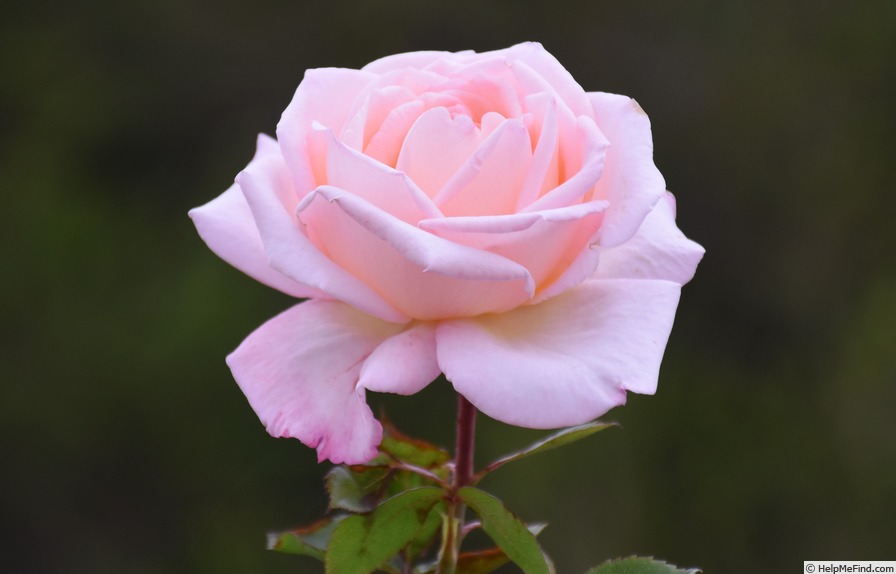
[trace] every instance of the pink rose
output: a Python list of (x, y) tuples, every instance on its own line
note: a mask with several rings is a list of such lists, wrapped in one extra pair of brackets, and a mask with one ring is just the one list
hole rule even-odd
[(318, 450), (319, 459), (359, 464), (375, 456), (382, 430), (365, 401), (365, 390), (412, 395), (443, 373), (458, 391), (487, 415), (510, 424), (534, 428), (553, 428), (586, 422), (625, 402), (626, 392), (653, 393), (682, 285), (690, 280), (704, 251), (676, 228), (674, 201), (653, 162), (649, 119), (635, 101), (624, 96), (584, 91), (558, 62), (537, 43), (486, 53), (417, 52), (386, 57), (359, 69), (309, 69), (277, 127), (278, 141), (260, 135), (256, 155), (224, 194), (190, 213), (201, 236), (217, 255), (259, 281), (298, 298), (309, 298), (257, 328), (227, 359), (236, 380), (271, 435), (296, 438)]

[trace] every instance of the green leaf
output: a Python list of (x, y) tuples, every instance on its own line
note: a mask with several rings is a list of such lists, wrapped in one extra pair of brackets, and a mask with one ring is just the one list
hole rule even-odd
[(421, 487), (398, 495), (386, 501), (367, 514), (350, 516), (342, 521), (332, 534), (325, 558), (325, 573), (330, 574), (368, 574), (379, 568), (416, 538), (427, 522), (431, 510), (443, 496), (442, 490), (434, 487)]
[[(457, 569), (457, 574), (485, 574), (492, 571), (509, 562), (509, 559), (503, 551), (499, 548), (494, 548), (490, 549), (473, 551), (461, 553), (458, 558)], [(526, 525), (528, 530), (537, 537), (544, 529), (548, 525), (545, 523), (534, 523)], [(430, 571), (435, 571), (435, 565), (429, 570)], [(417, 574), (425, 574), (426, 571), (422, 571)], [(477, 529), (481, 525), (477, 523), (476, 525)]]
[(407, 436), (400, 432), (388, 421), (382, 421), (384, 429), (384, 436), (379, 448), (383, 452), (396, 459), (405, 463), (427, 469), (432, 469), (442, 466), (451, 460), (451, 455), (445, 450), (425, 441)]
[(479, 516), (483, 530), (489, 535), (503, 552), (527, 574), (550, 574), (550, 569), (543, 553), (533, 533), (528, 530), (527, 526), (509, 511), (500, 500), (481, 490), (465, 486), (458, 491), (458, 496)]
[(323, 561), (328, 542), (334, 530), (348, 515), (337, 515), (316, 522), (309, 526), (293, 530), (269, 534), (267, 548), (275, 551), (293, 554), (310, 556), (319, 560)]
[(337, 508), (360, 513), (372, 510), (382, 497), (388, 486), (389, 468), (384, 466), (365, 466), (361, 465), (349, 466), (340, 465), (333, 468), (326, 474), (326, 487), (330, 498), (329, 509)]
[(587, 571), (586, 574), (695, 574), (701, 572), (700, 570), (695, 568), (689, 569), (680, 569), (664, 562), (655, 560), (651, 558), (639, 557), (629, 557), (625, 558), (607, 561), (603, 564)]
[(403, 556), (406, 563), (412, 564), (431, 547), (441, 529), (443, 523), (442, 516), (445, 511), (445, 507), (442, 501), (438, 501), (430, 511), (419, 532), (411, 542), (405, 549)]
[(474, 479), (474, 484), (487, 474), (508, 463), (572, 443), (587, 437), (600, 431), (613, 426), (618, 426), (614, 423), (603, 423), (599, 421), (589, 423), (564, 429), (522, 450), (497, 460), (478, 473)]

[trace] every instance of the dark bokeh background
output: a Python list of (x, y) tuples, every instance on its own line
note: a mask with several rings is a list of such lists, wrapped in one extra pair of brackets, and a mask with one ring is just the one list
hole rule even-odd
[[(526, 519), (552, 522), (542, 541), (562, 573), (578, 573), (612, 555), (650, 554), (717, 573), (796, 572), (804, 559), (895, 559), (896, 539), (896, 153), (896, 3), (738, 0), (665, 2), (369, 1), (98, 1), (6, 3), (0, 21), (0, 180), (3, 191), (2, 361), (6, 372), (0, 404), (0, 561), (4, 572), (321, 572), (315, 561), (264, 551), (265, 531), (307, 522), (324, 512), (322, 474), (312, 451), (293, 441), (269, 439), (233, 382), (222, 359), (255, 327), (290, 304), (289, 299), (255, 283), (214, 257), (196, 236), (185, 212), (222, 192), (252, 155), (257, 131), (271, 132), (307, 67), (358, 66), (383, 55), (418, 49), (495, 49), (524, 40), (541, 40), (586, 88), (634, 95), (653, 120), (657, 163), (679, 200), (679, 224), (708, 250), (694, 282), (686, 287), (656, 397), (634, 397), (608, 416), (625, 427), (502, 470), (484, 484)], [(412, 398), (374, 397), (404, 429), (448, 446), (455, 403), (444, 386)], [(541, 436), (481, 419), (479, 462)]]

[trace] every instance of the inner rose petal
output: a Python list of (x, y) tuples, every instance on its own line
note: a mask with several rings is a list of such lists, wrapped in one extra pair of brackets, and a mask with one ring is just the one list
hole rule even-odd
[[(340, 141), (357, 150), (363, 150), (368, 144), (371, 137), (378, 130), (389, 113), (400, 106), (414, 100), (416, 96), (411, 90), (401, 86), (386, 86), (369, 92), (359, 108), (346, 123), (339, 132)], [(337, 129), (341, 126), (329, 126)]]
[[(603, 173), (606, 153), (609, 143), (591, 119), (581, 115), (576, 122), (575, 137), (565, 137), (561, 159), (561, 184), (520, 211), (529, 212), (557, 208), (592, 199), (590, 193), (601, 178)], [(563, 171), (570, 172), (570, 178), (563, 180)]]
[[(429, 217), (442, 217), (442, 213), (405, 173), (395, 170), (337, 141), (330, 129), (317, 129), (309, 133), (309, 148), (325, 152), (325, 160), (316, 159), (315, 163), (325, 163), (325, 176), (322, 183), (338, 187), (360, 197), (406, 222), (414, 224), (420, 220)], [(300, 205), (296, 208), (300, 211), (304, 208)], [(309, 196), (303, 201), (310, 201)]]
[(423, 94), (416, 99), (400, 106), (391, 111), (378, 129), (371, 137), (364, 150), (366, 154), (390, 166), (396, 166), (398, 156), (404, 141), (411, 127), (425, 111), (435, 108), (448, 108), (453, 111), (452, 115), (468, 115), (468, 111), (456, 97), (448, 94)]
[(451, 94), (463, 101), (470, 111), (472, 119), (478, 123), (481, 117), (490, 111), (499, 113), (505, 117), (520, 117), (522, 113), (520, 95), (512, 81), (513, 77), (509, 72), (507, 62), (500, 58), (491, 60), (466, 67), (453, 74), (449, 80), (438, 87), (440, 92)]
[(482, 144), (444, 185), (434, 199), (444, 214), (451, 216), (508, 214), (515, 211), (516, 200), (530, 163), (532, 155), (531, 141), (524, 123), (521, 119), (510, 119), (505, 121), (487, 137)]
[(559, 143), (558, 104), (556, 99), (548, 94), (542, 93), (526, 98), (525, 109), (530, 112), (526, 116), (533, 119), (526, 125), (534, 145), (533, 158), (516, 201), (516, 211), (520, 210), (533, 202), (546, 191), (557, 186), (559, 182)]
[(433, 197), (477, 148), (481, 140), (480, 130), (467, 115), (454, 116), (444, 107), (437, 107), (422, 113), (409, 131), (403, 143), (396, 165), (396, 169), (405, 173), (429, 196)]

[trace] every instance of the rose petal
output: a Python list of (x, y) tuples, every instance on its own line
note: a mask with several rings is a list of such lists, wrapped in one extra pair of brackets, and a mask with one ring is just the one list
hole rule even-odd
[[(454, 242), (501, 255), (526, 267), (533, 276), (536, 286), (536, 293), (555, 282), (578, 257), (583, 250), (590, 251), (589, 246), (600, 226), (607, 202), (592, 202), (559, 209), (530, 213), (480, 217), (459, 217), (423, 220), (419, 224), (421, 228)], [(594, 269), (597, 263), (595, 250), (594, 266), (582, 273), (579, 281), (584, 280)]]
[(546, 50), (539, 42), (525, 42), (501, 51), (512, 59), (515, 68), (529, 68), (537, 73), (543, 80), (542, 88), (532, 91), (550, 91), (556, 93), (569, 107), (576, 116), (585, 115), (590, 115), (591, 109), (586, 92), (556, 58)]
[[(317, 297), (326, 296), (323, 292), (305, 285), (298, 283), (274, 269), (270, 266), (257, 228), (250, 209), (238, 185), (234, 184), (218, 197), (202, 206), (190, 210), (188, 214), (193, 221), (199, 234), (212, 251), (228, 263), (262, 283), (298, 298)], [(258, 139), (258, 150), (256, 155), (267, 153), (263, 150), (278, 150), (276, 141), (261, 134)]]
[(325, 143), (315, 145), (326, 149), (326, 182), (330, 185), (351, 193), (404, 221), (415, 225), (420, 219), (443, 216), (440, 211), (406, 174), (391, 168), (339, 142), (330, 130), (316, 130), (309, 133), (309, 142), (320, 139)]
[(675, 209), (673, 196), (668, 192), (646, 218), (637, 233), (633, 238), (619, 246), (601, 249), (601, 262), (594, 277), (601, 278), (662, 279), (676, 282), (683, 285), (692, 279), (697, 266), (705, 252), (703, 247), (684, 236), (675, 223)]
[(453, 176), (479, 145), (481, 140), (480, 133), (469, 117), (464, 115), (453, 117), (445, 107), (436, 107), (425, 112), (418, 117), (404, 139), (396, 164), (396, 169), (405, 173), (430, 197), (434, 197), (447, 181)]
[(334, 298), (348, 303), (358, 309), (387, 321), (404, 322), (410, 319), (390, 305), (368, 286), (336, 265), (320, 252), (301, 231), (293, 214), (297, 203), (290, 174), (279, 150), (260, 148), (256, 157), (236, 178), (250, 207), (271, 267), (300, 283), (319, 290)]
[(587, 282), (541, 304), (521, 307), (508, 313), (442, 322), (438, 325), (436, 336), (439, 366), (456, 389), (488, 416), (509, 424), (533, 428), (552, 428), (584, 423), (625, 402), (625, 389), (645, 394), (655, 392), (660, 363), (671, 328), (680, 290), (679, 284), (666, 281), (602, 280)]
[(453, 61), (475, 53), (469, 50), (455, 53), (443, 51), (420, 51), (391, 55), (376, 60), (368, 64), (362, 68), (363, 71), (372, 72), (378, 74), (383, 74), (391, 71), (411, 68), (424, 69), (441, 60), (446, 60)]
[(435, 327), (433, 323), (419, 323), (383, 342), (366, 360), (361, 369), (358, 385), (371, 391), (396, 393), (404, 395), (411, 395), (421, 390), (438, 377), (441, 372), (437, 362), (435, 348)]
[(507, 118), (519, 117), (522, 113), (521, 102), (521, 94), (515, 82), (515, 77), (512, 71), (512, 64), (507, 61), (506, 57), (494, 56), (483, 58), (477, 58), (445, 75), (445, 81), (436, 87), (440, 93), (449, 94), (458, 98), (466, 107), (471, 118), (476, 122), (488, 112), (498, 113)]
[(518, 119), (510, 119), (505, 121), (487, 137), (482, 144), (444, 185), (433, 200), (446, 215), (454, 216), (465, 215), (492, 215), (514, 213), (517, 195), (527, 172), (532, 155), (531, 143), (524, 123)]
[(272, 436), (297, 438), (310, 447), (317, 448), (319, 460), (328, 459), (335, 463), (361, 464), (376, 456), (382, 430), (366, 404), (363, 388), (356, 388), (362, 362), (380, 343), (400, 331), (403, 327), (377, 320), (339, 302), (313, 300), (295, 306), (267, 322), (250, 335), (227, 359), (234, 377), (254, 410)]
[(414, 100), (393, 108), (371, 137), (364, 150), (365, 154), (388, 166), (395, 166), (405, 137), (412, 125), (426, 109), (425, 102)]
[[(588, 195), (602, 178), (604, 172), (608, 143), (601, 131), (589, 117), (581, 116), (576, 120), (575, 127), (576, 138), (566, 138), (564, 142), (564, 172), (571, 173), (561, 184), (521, 210), (527, 212), (563, 207), (587, 199)], [(559, 176), (563, 179), (564, 173)]]
[(530, 137), (535, 138), (536, 143), (530, 168), (521, 187), (516, 204), (516, 210), (519, 211), (532, 203), (545, 192), (556, 187), (559, 182), (559, 144), (558, 103), (556, 99), (546, 94), (537, 94), (526, 99), (526, 108), (530, 115), (538, 120), (538, 124), (529, 128)]
[(588, 93), (597, 123), (610, 143), (602, 176), (594, 191), (594, 198), (606, 199), (610, 202), (600, 239), (603, 246), (611, 247), (623, 243), (635, 234), (643, 220), (666, 190), (665, 181), (653, 162), (653, 146), (649, 118), (632, 98), (606, 93)]
[(283, 113), (277, 127), (277, 137), (296, 185), (302, 190), (309, 191), (314, 187), (307, 159), (305, 135), (315, 121), (339, 132), (349, 117), (348, 113), (355, 101), (360, 99), (368, 84), (377, 77), (373, 74), (357, 70), (334, 68), (308, 69), (292, 100)]
[(378, 292), (409, 316), (424, 320), (509, 310), (530, 298), (534, 287), (531, 276), (525, 268), (503, 257), (447, 241), (400, 220), (356, 196), (334, 187), (324, 186), (319, 188), (298, 206), (298, 216), (307, 227), (312, 239), (332, 260)]

